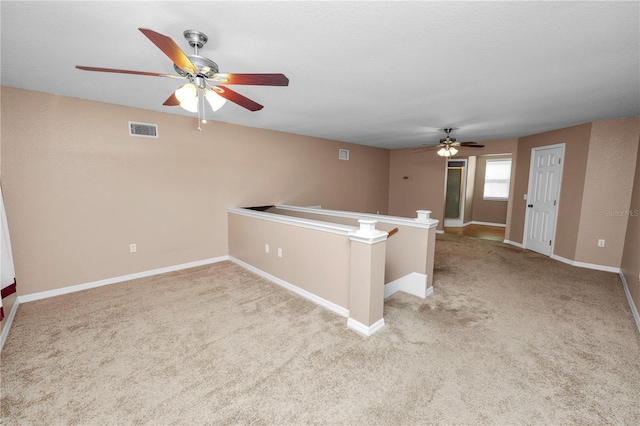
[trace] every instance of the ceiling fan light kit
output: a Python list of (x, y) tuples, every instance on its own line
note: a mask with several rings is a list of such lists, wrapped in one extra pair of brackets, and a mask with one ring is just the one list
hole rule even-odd
[(428, 147), (425, 149), (438, 148), (437, 155), (447, 158), (451, 157), (457, 154), (459, 151), (457, 147), (484, 148), (484, 145), (479, 144), (475, 142), (457, 142), (456, 138), (451, 137), (450, 134), (453, 129), (451, 128), (444, 128), (445, 134), (446, 132), (446, 137), (441, 139), (439, 144), (434, 146)]
[(198, 114), (198, 130), (201, 130), (199, 122), (206, 123), (205, 112), (205, 99), (214, 112), (220, 109), (228, 100), (250, 111), (259, 111), (263, 106), (230, 89), (220, 86), (227, 84), (276, 86), (288, 86), (289, 80), (284, 74), (220, 74), (218, 66), (214, 61), (199, 55), (199, 49), (205, 45), (209, 38), (204, 33), (194, 30), (185, 30), (183, 35), (195, 53), (187, 56), (171, 38), (149, 29), (139, 28), (141, 32), (161, 50), (173, 63), (177, 75), (94, 67), (76, 66), (79, 70), (152, 76), (188, 80), (188, 82), (179, 88), (164, 102), (164, 106), (179, 106), (187, 111)]
[(445, 157), (450, 157), (455, 155), (459, 152), (458, 151), (455, 147), (442, 147), (437, 152), (438, 155)]

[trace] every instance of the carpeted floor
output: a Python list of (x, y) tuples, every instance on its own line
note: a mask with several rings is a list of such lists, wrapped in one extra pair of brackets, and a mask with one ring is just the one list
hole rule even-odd
[(222, 263), (104, 287), (20, 305), (1, 357), (1, 424), (186, 424), (338, 424), (342, 425), (485, 424), (640, 424), (640, 338), (617, 275), (572, 267), (499, 242), (440, 234), (437, 240), (434, 294), (425, 300), (397, 292), (385, 302), (386, 327), (368, 339), (346, 327), (346, 320), (227, 261)]

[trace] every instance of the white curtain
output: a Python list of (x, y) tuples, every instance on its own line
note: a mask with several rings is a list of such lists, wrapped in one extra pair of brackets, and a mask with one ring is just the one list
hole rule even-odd
[(1, 188), (0, 185), (0, 270), (0, 288), (1, 292), (0, 303), (0, 321), (4, 316), (1, 299), (15, 292), (16, 288), (15, 273), (9, 233)]

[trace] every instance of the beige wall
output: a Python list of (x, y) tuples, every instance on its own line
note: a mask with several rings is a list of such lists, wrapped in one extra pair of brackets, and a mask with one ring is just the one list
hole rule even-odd
[(431, 217), (440, 221), (437, 228), (442, 230), (444, 218), (444, 201), (446, 160), (430, 150), (419, 152), (411, 149), (391, 150), (390, 159), (389, 184), (389, 214), (394, 216), (409, 217), (415, 217), (416, 210), (428, 210), (432, 211)]
[[(226, 207), (269, 204), (318, 205), (328, 208), (415, 217), (416, 209), (432, 210), (432, 216), (443, 224), (445, 160), (431, 151), (416, 153), (409, 149), (392, 151), (210, 121), (199, 133), (192, 118), (3, 87), (1, 91), (1, 142), (0, 167), (18, 282), (18, 294), (27, 294), (225, 255), (228, 243)], [(619, 259), (637, 305), (640, 298), (638, 279), (638, 219), (629, 216), (626, 227), (601, 213), (608, 206), (615, 210), (629, 200), (633, 209), (639, 206), (638, 164), (636, 160), (634, 187), (615, 184), (631, 176), (633, 158), (637, 158), (638, 118), (589, 123), (521, 138), (486, 142), (486, 148), (460, 154), (481, 155), (512, 152), (514, 156), (513, 196), (508, 208), (506, 238), (522, 243), (531, 147), (562, 143), (566, 145), (555, 254), (569, 259), (598, 264), (614, 264)], [(159, 123), (160, 139), (134, 138), (127, 136), (127, 121)], [(605, 258), (593, 246), (593, 238), (607, 239)], [(338, 148), (350, 149), (350, 161), (338, 161)], [(14, 296), (4, 299), (5, 313), (9, 313)], [(138, 244), (138, 253), (129, 254), (129, 243)], [(621, 234), (625, 234), (624, 251), (620, 254)], [(611, 142), (618, 148), (613, 152), (608, 151)]]
[[(620, 266), (629, 216), (622, 213), (627, 211), (630, 204), (636, 166), (637, 151), (640, 134), (640, 118), (592, 122), (592, 127), (584, 188), (576, 248), (575, 261), (618, 268)], [(605, 239), (605, 247), (597, 247), (598, 239)]]
[(504, 156), (502, 155), (497, 155), (493, 156), (476, 156), (475, 183), (473, 193), (473, 204), (472, 221), (502, 224), (506, 224), (508, 201), (496, 201), (484, 200), (483, 196), (486, 166), (487, 159), (498, 159), (511, 158), (511, 155)]
[(556, 240), (554, 246), (554, 253), (565, 258), (573, 260), (575, 255), (587, 161), (591, 129), (591, 123), (580, 125), (520, 138), (518, 142), (518, 153), (516, 161), (515, 173), (513, 177), (514, 193), (508, 231), (510, 240), (519, 243), (523, 242), (526, 207), (527, 202), (523, 197), (528, 191), (531, 151), (535, 147), (565, 143), (565, 153), (558, 210)]
[[(326, 208), (387, 213), (389, 176), (389, 150), (368, 147), (210, 121), (198, 133), (195, 118), (174, 115), (3, 87), (1, 95), (2, 121), (2, 182), (13, 247), (19, 295), (43, 291), (226, 255), (228, 251), (226, 207), (272, 204), (321, 205)], [(127, 121), (158, 123), (160, 139), (128, 137)], [(350, 149), (350, 161), (338, 160), (338, 148)], [(129, 243), (137, 243), (138, 253), (129, 253)]]
[[(440, 221), (437, 228), (443, 230), (445, 202), (445, 186), (446, 160), (442, 157), (438, 156), (434, 150), (422, 151), (416, 151), (412, 149), (391, 150), (389, 180), (389, 214), (397, 216), (414, 217), (416, 210), (432, 210), (431, 217)], [(518, 150), (517, 139), (508, 139), (482, 142), (486, 147), (479, 149), (461, 148), (457, 157), (462, 158), (481, 155), (514, 153)], [(404, 179), (405, 175), (409, 179)]]
[(629, 210), (624, 248), (621, 264), (621, 269), (626, 281), (637, 312), (640, 312), (640, 145), (637, 152), (637, 158), (635, 170), (635, 177), (633, 181), (632, 194)]
[[(526, 202), (522, 197), (528, 190), (531, 150), (535, 147), (564, 143), (565, 151), (554, 250), (553, 254), (569, 260), (616, 268), (620, 267), (627, 218), (607, 216), (606, 211), (625, 210), (624, 206), (630, 203), (632, 179), (636, 161), (636, 152), (640, 130), (640, 117), (623, 119), (599, 121), (520, 138), (514, 180), (514, 196), (507, 232), (511, 241), (522, 243), (525, 220)], [(606, 239), (605, 248), (597, 248), (597, 239)]]
[[(229, 229), (229, 255), (274, 276), (348, 310), (349, 306), (349, 291), (351, 242), (348, 236), (287, 224), (232, 213), (228, 213)], [(264, 244), (269, 244), (270, 252), (266, 253)], [(278, 249), (282, 249), (282, 257), (278, 257)]]
[[(527, 193), (532, 148), (564, 143), (565, 149), (554, 254), (570, 260), (618, 268), (620, 263), (626, 226), (624, 218), (613, 218), (604, 215), (604, 210), (623, 210), (617, 206), (628, 204), (631, 194), (631, 178), (634, 170), (640, 118), (598, 121), (510, 140), (485, 142), (486, 148), (474, 150), (471, 154), (479, 156), (512, 153), (512, 180), (510, 201), (506, 207), (505, 225), (505, 239), (522, 244), (525, 223), (526, 203), (523, 196)], [(432, 218), (441, 219), (438, 229), (442, 229), (442, 219), (444, 212), (444, 187), (445, 161), (430, 151), (416, 152), (410, 149), (391, 151), (390, 175), (389, 214), (411, 217), (417, 209), (433, 210)], [(491, 212), (483, 213), (478, 201), (481, 195), (472, 200), (473, 221), (495, 222)], [(605, 239), (606, 243), (604, 250), (598, 248), (593, 239)], [(475, 191), (480, 192), (482, 185), (475, 181)], [(476, 163), (476, 176), (484, 168)]]
[[(385, 216), (379, 216), (375, 228), (387, 232), (398, 227), (398, 231), (387, 239), (385, 251), (386, 255), (384, 279), (385, 284), (414, 272), (427, 275), (429, 280), (429, 287), (433, 279), (433, 253), (436, 241), (430, 241), (430, 235), (434, 231), (429, 229), (393, 223), (385, 221)], [(269, 212), (282, 215), (334, 223), (357, 227), (360, 226), (357, 219), (348, 217), (323, 214), (321, 209), (316, 212), (306, 212), (294, 210), (271, 208)]]
[[(341, 308), (348, 314), (349, 318), (369, 327), (383, 318), (385, 253), (386, 240), (372, 244), (354, 239), (349, 233), (358, 229), (350, 226), (345, 227), (339, 232), (315, 229), (303, 225), (281, 222), (287, 219), (276, 213), (266, 212), (240, 213), (236, 208), (228, 213), (229, 233), (229, 254), (233, 257)], [(265, 249), (265, 244), (269, 244), (269, 253)]]

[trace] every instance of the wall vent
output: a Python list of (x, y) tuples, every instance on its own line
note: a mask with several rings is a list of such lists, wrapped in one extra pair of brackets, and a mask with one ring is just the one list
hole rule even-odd
[(343, 149), (339, 149), (339, 159), (342, 160), (349, 160), (349, 150)]
[(143, 123), (133, 122), (129, 121), (129, 136), (143, 137), (158, 138), (158, 124)]

